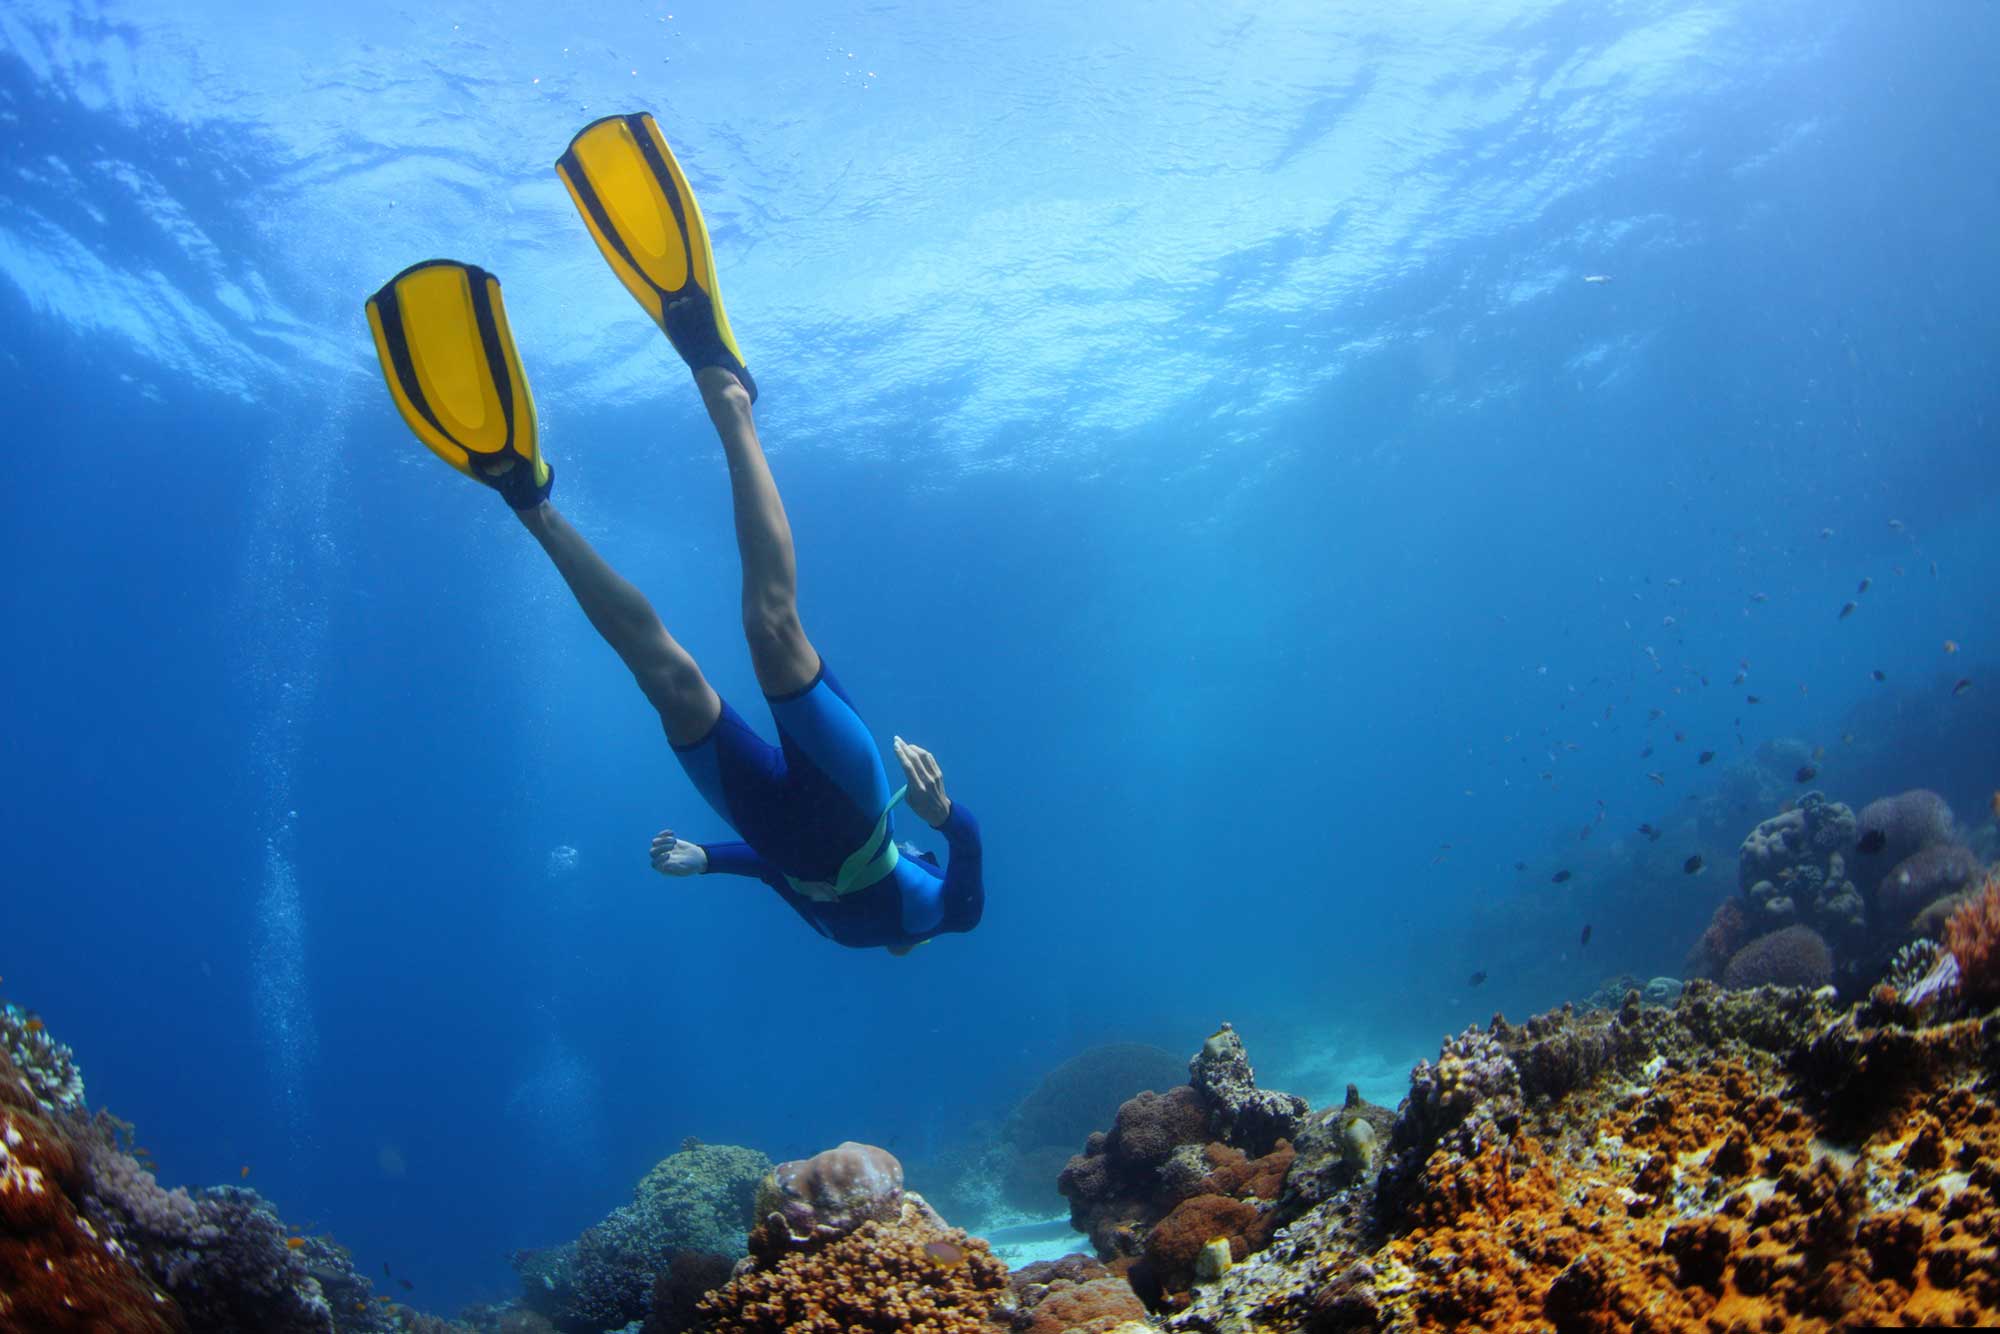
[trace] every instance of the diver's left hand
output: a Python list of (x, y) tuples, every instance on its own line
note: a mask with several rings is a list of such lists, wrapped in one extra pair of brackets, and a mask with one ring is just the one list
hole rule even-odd
[(708, 856), (700, 845), (679, 838), (670, 830), (663, 830), (654, 839), (651, 846), (651, 861), (654, 869), (664, 875), (679, 877), (697, 875), (707, 872)]
[(952, 804), (945, 790), (940, 767), (932, 754), (923, 748), (907, 743), (900, 737), (894, 737), (895, 753), (904, 770), (908, 784), (907, 801), (911, 811), (934, 828), (940, 828), (948, 819)]

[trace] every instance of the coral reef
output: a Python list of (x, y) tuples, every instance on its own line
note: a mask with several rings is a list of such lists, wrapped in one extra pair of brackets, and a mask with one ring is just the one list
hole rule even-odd
[(1211, 1130), (1216, 1138), (1258, 1156), (1269, 1152), (1279, 1140), (1291, 1138), (1310, 1109), (1304, 1098), (1258, 1087), (1242, 1041), (1229, 1022), (1224, 1022), (1189, 1062), (1189, 1084), (1196, 1089), (1208, 1111)]
[[(904, 1195), (902, 1166), (896, 1156), (879, 1147), (848, 1141), (807, 1159), (778, 1163), (758, 1185), (753, 1211), (759, 1221), (756, 1231), (772, 1243), (804, 1244), (848, 1234), (863, 1222), (895, 1218)], [(752, 1250), (756, 1250), (757, 1236), (752, 1237)]]
[(699, 1329), (717, 1334), (866, 1334), (870, 1331), (908, 1331), (914, 1334), (988, 1334), (988, 1315), (1007, 1286), (1007, 1270), (983, 1242), (946, 1227), (919, 1197), (905, 1194), (892, 1218), (868, 1218), (846, 1233), (819, 1228), (800, 1245), (764, 1251), (727, 1283), (698, 1302)]
[(1980, 890), (1951, 915), (1944, 928), (1944, 945), (1956, 965), (1959, 989), (1974, 1004), (1992, 1004), (2000, 1001), (2000, 871), (1988, 876)]
[(47, 1083), (18, 1065), (6, 1044), (0, 1044), (0, 1328), (70, 1334), (165, 1334), (189, 1329), (172, 1300), (157, 1289), (115, 1244), (102, 1237), (77, 1207), (85, 1172), (71, 1137), (44, 1104)]
[(1038, 1261), (1011, 1274), (1007, 1293), (1002, 1295), (989, 1316), (989, 1325), (1018, 1334), (1107, 1334), (1145, 1319), (1146, 1309), (1124, 1277), (1087, 1256), (1073, 1254), (1056, 1261)]
[(0, 1048), (42, 1112), (74, 1113), (83, 1110), (86, 1100), (83, 1079), (70, 1048), (54, 1040), (36, 1016), (10, 1003), (0, 1006)]
[[(1201, 1267), (1232, 1263), (1266, 1244), (1281, 1217), (1280, 1200), (1297, 1152), (1279, 1130), (1297, 1132), (1311, 1124), (1304, 1100), (1257, 1087), (1239, 1035), (1226, 1023), (1189, 1062), (1190, 1082), (1161, 1093), (1144, 1092), (1121, 1105), (1110, 1132), (1095, 1132), (1064, 1169), (1057, 1185), (1071, 1202), (1072, 1225), (1088, 1235), (1100, 1258), (1127, 1263), (1132, 1286), (1150, 1306), (1167, 1310), (1182, 1304)], [(1327, 1142), (1321, 1126), (1317, 1152), (1344, 1152)]]
[(1967, 887), (1978, 879), (1981, 869), (1977, 854), (1954, 841), (1950, 807), (1933, 791), (1917, 789), (1868, 803), (1860, 815), (1814, 791), (1759, 824), (1742, 841), (1738, 871), (1739, 893), (1718, 906), (1708, 928), (1687, 954), (1686, 969), (1691, 975), (1722, 979), (1735, 988), (1767, 984), (1838, 985), (1849, 998), (1867, 995), (1912, 935), (1936, 937)]
[(1833, 965), (1831, 950), (1817, 932), (1805, 925), (1793, 925), (1758, 937), (1736, 953), (1725, 968), (1722, 981), (1727, 988), (1741, 989), (1770, 985), (1815, 988), (1831, 981)]
[(685, 1252), (743, 1255), (759, 1181), (770, 1171), (770, 1159), (753, 1149), (689, 1141), (677, 1152), (659, 1161), (635, 1187), (632, 1203), (620, 1207), (571, 1242), (547, 1249), (517, 1252), (513, 1263), (522, 1280), (522, 1304), (547, 1318), (562, 1334), (595, 1334), (647, 1317), (657, 1282), (675, 1255)]
[[(370, 1294), (371, 1284), (353, 1270), (346, 1253), (324, 1237), (297, 1237), (254, 1191), (232, 1187), (164, 1190), (132, 1141), (131, 1127), (102, 1112), (86, 1118), (73, 1056), (52, 1041), (0, 1044), (0, 1328), (42, 1331), (257, 1331), (272, 1334), (382, 1334), (408, 1326)], [(38, 1064), (31, 1071), (16, 1063), (12, 1051), (24, 1047)], [(21, 1024), (32, 1038), (47, 1038), (39, 1027)]]
[(1957, 1325), (2000, 1316), (2000, 1108), (1989, 1075), (2000, 1063), (2000, 1014), (1917, 1027), (1864, 1023), (1865, 1008), (1838, 1010), (1827, 994), (1775, 989), (1728, 993), (1696, 980), (1670, 1010), (1641, 1005), (1635, 992), (1617, 1013), (1543, 1015), (1518, 1028), (1499, 1020), (1446, 1041), (1437, 1062), (1418, 1066), (1379, 1181), (1358, 1180), (1275, 1234), (1269, 1246), (1196, 1289), (1190, 1306), (1166, 1321), (1171, 1330), (1297, 1332), (1463, 1328), (1612, 1332), (1829, 1331), (1870, 1323)]
[(1954, 841), (1954, 819), (1949, 806), (1939, 794), (1928, 789), (1914, 789), (1892, 796), (1880, 798), (1864, 806), (1857, 820), (1858, 843), (1873, 850), (1863, 854), (1873, 868), (1874, 878), (1863, 877), (1871, 894), (1880, 878), (1904, 859), (1927, 847)]
[(1745, 917), (1752, 935), (1794, 925), (1809, 925), (1824, 939), (1843, 944), (1860, 943), (1868, 929), (1866, 902), (1849, 875), (1848, 857), (1855, 844), (1856, 818), (1850, 808), (1815, 791), (1805, 794), (1794, 807), (1758, 824), (1744, 840), (1739, 853), (1739, 880)]
[(1882, 879), (1876, 890), (1876, 901), (1885, 925), (1893, 927), (1909, 922), (1926, 908), (1942, 899), (1954, 898), (1980, 877), (1981, 865), (1970, 849), (1956, 844), (1938, 843), (1919, 850), (1895, 865)]
[(656, 1277), (649, 1313), (640, 1334), (683, 1334), (697, 1327), (700, 1300), (729, 1281), (735, 1264), (726, 1254), (686, 1251), (674, 1255)]
[(1742, 903), (1737, 897), (1727, 898), (1715, 908), (1709, 924), (1690, 951), (1683, 965), (1683, 972), (1690, 977), (1714, 979), (1746, 939), (1746, 927)]

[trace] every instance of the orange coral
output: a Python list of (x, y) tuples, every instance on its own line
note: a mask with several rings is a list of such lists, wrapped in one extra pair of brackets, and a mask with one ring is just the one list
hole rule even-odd
[(810, 1250), (794, 1251), (739, 1276), (701, 1299), (698, 1308), (704, 1329), (720, 1334), (866, 1334), (870, 1331), (906, 1331), (910, 1334), (987, 1334), (986, 1318), (1006, 1285), (1006, 1269), (984, 1242), (955, 1229), (941, 1230), (913, 1222), (907, 1209), (902, 1220), (891, 1223), (869, 1221), (849, 1234)]
[(74, 1206), (82, 1191), (82, 1173), (77, 1153), (59, 1122), (43, 1114), (29, 1086), (4, 1051), (0, 1051), (0, 1330), (33, 1330), (50, 1334), (175, 1334), (186, 1329), (174, 1304), (89, 1228)]
[(1273, 1151), (1257, 1159), (1250, 1159), (1242, 1150), (1220, 1143), (1208, 1144), (1203, 1152), (1212, 1169), (1203, 1184), (1209, 1192), (1243, 1200), (1255, 1199), (1268, 1202), (1277, 1200), (1296, 1155), (1291, 1143), (1280, 1138)]
[[(1914, 1089), (1884, 1109), (1853, 1152), (1830, 1152), (1833, 1130), (1789, 1098), (1785, 1077), (1775, 1060), (1719, 1059), (1696, 1071), (1664, 1074), (1652, 1088), (1596, 1108), (1571, 1104), (1567, 1124), (1594, 1126), (1582, 1144), (1566, 1141), (1557, 1121), (1482, 1145), (1467, 1157), (1440, 1149), (1427, 1170), (1428, 1188), (1410, 1210), (1417, 1226), (1374, 1259), (1420, 1327), (1553, 1328), (1570, 1332), (1832, 1330), (1864, 1323), (1965, 1323), (2000, 1318), (2000, 1108), (1968, 1078), (1927, 1095)], [(1940, 1051), (1959, 1049), (1955, 1037), (1941, 1036)]]
[(1989, 873), (1982, 887), (1951, 915), (1944, 928), (1944, 944), (1959, 964), (1961, 988), (1969, 999), (1979, 1003), (2000, 998), (2000, 872)]

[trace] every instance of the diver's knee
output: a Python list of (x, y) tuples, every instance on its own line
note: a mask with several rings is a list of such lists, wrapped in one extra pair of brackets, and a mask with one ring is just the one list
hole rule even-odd
[(754, 652), (764, 650), (781, 651), (803, 643), (805, 636), (795, 605), (788, 601), (746, 599), (743, 609), (743, 624), (745, 636)]

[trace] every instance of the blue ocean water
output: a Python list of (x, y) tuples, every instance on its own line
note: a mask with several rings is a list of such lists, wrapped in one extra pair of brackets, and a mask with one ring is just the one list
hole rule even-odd
[[(1669, 975), (1735, 879), (1736, 842), (1772, 804), (1751, 776), (1805, 765), (1841, 801), (1927, 784), (1976, 826), (1995, 786), (1996, 390), (2000, 197), (1989, 149), (2000, 12), (1957, 3), (1087, 5), (444, 7), (26, 3), (0, 13), (0, 355), (10, 403), (0, 835), (10, 855), (0, 982), (80, 1052), (94, 1102), (135, 1121), (170, 1184), (248, 1180), (294, 1219), (412, 1277), (433, 1309), (512, 1291), (509, 1252), (574, 1237), (687, 1134), (794, 1157), (852, 1136), (919, 1160), (980, 1134), (1048, 1069), (1091, 1042), (1133, 1038), (1187, 1051), (1225, 1017), (1281, 1069), (1394, 1069), (1466, 1023), (1582, 998), (1610, 974)], [(413, 443), (383, 393), (360, 302), (406, 263), (448, 254), (498, 271), (571, 519), (647, 592), (727, 697), (752, 704), (723, 462), (682, 368), (600, 261), (549, 164), (588, 119), (652, 109), (699, 189), (798, 543), (805, 624), (877, 730), (927, 744), (987, 833), (986, 922), (901, 960), (831, 947), (755, 883), (660, 880), (645, 863), (654, 830), (722, 838), (629, 680), (504, 508)]]

